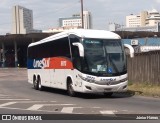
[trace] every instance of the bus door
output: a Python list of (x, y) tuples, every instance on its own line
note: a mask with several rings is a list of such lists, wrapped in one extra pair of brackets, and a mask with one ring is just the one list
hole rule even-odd
[(55, 87), (56, 83), (55, 76), (55, 69), (50, 69), (50, 85), (51, 87)]
[(52, 69), (51, 68), (50, 73), (51, 87), (56, 88), (65, 89), (66, 85), (65, 87), (66, 83), (66, 76), (68, 72), (68, 68), (67, 70), (66, 68), (68, 64), (68, 60), (66, 58), (62, 57), (56, 57), (55, 59), (54, 57), (54, 62), (52, 63), (56, 64), (54, 69)]

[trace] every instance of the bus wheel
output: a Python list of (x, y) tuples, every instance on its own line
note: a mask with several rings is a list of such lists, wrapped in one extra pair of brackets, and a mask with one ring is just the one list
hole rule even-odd
[(38, 77), (38, 83), (37, 81), (38, 85), (38, 88), (41, 92), (43, 90), (43, 86), (41, 84), (41, 79), (42, 78)]
[(75, 95), (75, 91), (74, 93), (72, 81), (70, 78), (67, 83), (67, 87), (68, 95), (74, 97)]
[(33, 85), (34, 89), (38, 90), (38, 83), (35, 77), (34, 77), (33, 81)]
[(106, 92), (103, 94), (107, 97), (112, 97), (113, 93), (114, 92)]

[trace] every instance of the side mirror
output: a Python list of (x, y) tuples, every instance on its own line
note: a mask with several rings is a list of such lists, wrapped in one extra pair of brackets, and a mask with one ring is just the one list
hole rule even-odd
[(84, 57), (84, 48), (82, 44), (80, 43), (72, 43), (73, 45), (78, 47), (79, 51), (79, 53), (80, 57)]
[(132, 46), (128, 44), (124, 44), (124, 47), (128, 48), (129, 50), (130, 57), (133, 58), (134, 56), (134, 50)]

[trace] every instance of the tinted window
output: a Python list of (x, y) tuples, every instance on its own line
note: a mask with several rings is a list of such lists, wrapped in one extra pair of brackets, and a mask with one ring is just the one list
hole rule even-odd
[(42, 44), (31, 47), (28, 48), (28, 57), (33, 59), (38, 58), (43, 58), (54, 57), (61, 56), (71, 58), (70, 53), (69, 42), (68, 37), (67, 37), (53, 41), (48, 42), (46, 43), (42, 43)]
[(72, 56), (73, 64), (75, 68), (81, 71), (82, 66), (81, 61), (81, 57), (80, 59), (78, 47), (73, 45), (72, 43), (76, 42), (80, 42), (80, 38), (74, 35), (70, 35), (70, 39), (71, 45)]
[(50, 42), (48, 43), (49, 47), (48, 45), (50, 52), (50, 57), (62, 56), (66, 57), (71, 58), (70, 54), (70, 50), (68, 37), (64, 37), (66, 38), (59, 39), (55, 41)]

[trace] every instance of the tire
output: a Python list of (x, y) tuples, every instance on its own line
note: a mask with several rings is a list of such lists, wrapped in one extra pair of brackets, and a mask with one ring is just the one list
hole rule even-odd
[(42, 78), (38, 77), (38, 83), (37, 81), (38, 85), (38, 88), (41, 92), (43, 90), (43, 86), (41, 84), (41, 79)]
[(113, 93), (114, 92), (106, 92), (103, 94), (107, 97), (112, 97)]
[(38, 90), (38, 83), (36, 77), (34, 77), (33, 82), (33, 88), (37, 90)]
[(76, 94), (74, 90), (73, 89), (73, 85), (71, 80), (69, 79), (67, 83), (67, 91), (69, 96), (74, 97)]

